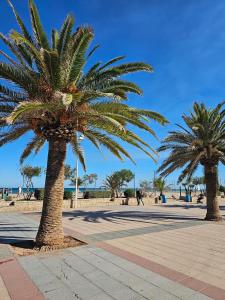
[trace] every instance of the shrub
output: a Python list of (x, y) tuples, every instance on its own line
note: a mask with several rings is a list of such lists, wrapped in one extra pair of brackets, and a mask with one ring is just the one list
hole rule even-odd
[(72, 199), (73, 196), (73, 192), (71, 191), (64, 190), (64, 199), (67, 200)]
[(44, 189), (35, 189), (34, 194), (34, 198), (35, 196), (36, 200), (42, 200), (43, 202), (44, 198)]
[(126, 198), (130, 198), (135, 197), (135, 190), (133, 189), (127, 189), (124, 191), (124, 195)]
[(12, 201), (13, 199), (14, 198), (10, 195), (8, 196), (6, 196), (5, 201)]
[(84, 194), (84, 199), (99, 198), (110, 198), (111, 196), (111, 192), (109, 191), (85, 191)]

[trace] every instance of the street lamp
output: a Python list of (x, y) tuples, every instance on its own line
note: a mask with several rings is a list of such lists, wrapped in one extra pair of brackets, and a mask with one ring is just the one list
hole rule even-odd
[[(77, 208), (78, 204), (78, 177), (79, 179), (78, 175), (79, 177), (78, 171), (79, 161), (78, 154), (76, 157), (76, 161), (75, 176), (75, 208)], [(84, 141), (84, 136), (82, 133), (79, 137), (77, 136), (78, 143), (80, 143), (83, 139)], [(71, 208), (73, 208), (73, 199), (71, 203)]]

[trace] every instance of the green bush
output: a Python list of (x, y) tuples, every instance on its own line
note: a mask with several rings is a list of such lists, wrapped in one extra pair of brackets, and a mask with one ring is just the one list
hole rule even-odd
[(133, 189), (127, 189), (124, 191), (124, 195), (126, 198), (130, 198), (135, 197), (135, 190)]
[(5, 201), (12, 201), (13, 199), (14, 198), (10, 195), (8, 196), (6, 196)]
[(111, 196), (111, 192), (109, 191), (85, 191), (84, 194), (84, 199), (99, 198), (110, 198)]
[(64, 193), (64, 199), (67, 200), (72, 199), (73, 195), (73, 193), (74, 192), (70, 191), (65, 190)]
[(35, 196), (36, 200), (42, 200), (43, 202), (44, 198), (44, 189), (35, 189), (34, 194), (34, 198)]

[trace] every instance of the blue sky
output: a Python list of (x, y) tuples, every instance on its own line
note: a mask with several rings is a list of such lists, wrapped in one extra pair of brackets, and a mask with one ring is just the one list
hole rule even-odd
[[(126, 55), (126, 61), (143, 61), (151, 64), (154, 68), (154, 74), (139, 73), (129, 77), (141, 86), (144, 91), (144, 96), (130, 96), (129, 103), (135, 106), (158, 111), (168, 118), (170, 124), (164, 128), (153, 123), (152, 125), (161, 140), (174, 126), (174, 123), (180, 123), (182, 113), (190, 111), (194, 101), (201, 101), (212, 106), (225, 99), (225, 2), (221, 0), (190, 0), (186, 1), (178, 0), (91, 0), (36, 0), (44, 26), (49, 34), (51, 28), (59, 28), (66, 14), (71, 11), (76, 17), (76, 26), (83, 24), (89, 24), (94, 28), (95, 34), (94, 44), (101, 44), (100, 48), (92, 59), (91, 64), (98, 60), (105, 61), (119, 55)], [(148, 157), (128, 146), (136, 161), (136, 166), (126, 160), (123, 164), (103, 150), (103, 155), (96, 152), (94, 148), (84, 140), (88, 168), (87, 173), (95, 173), (99, 175), (98, 185), (102, 185), (102, 181), (107, 174), (122, 168), (128, 168), (135, 172), (137, 184), (141, 179), (151, 180), (157, 167)], [(19, 173), (19, 157), (24, 145), (30, 140), (30, 134), (15, 142), (0, 148), (0, 185), (11, 187), (21, 185), (21, 177)], [(10, 8), (5, 0), (0, 3), (0, 30), (5, 34), (17, 26)], [(29, 24), (29, 18), (27, 0), (11, 0), (24, 20)], [(31, 156), (26, 163), (46, 167), (47, 144), (38, 156)], [(151, 136), (138, 132), (147, 141), (153, 146), (158, 147), (159, 141), (154, 140)], [(35, 180), (35, 186), (44, 186), (44, 175)], [(75, 165), (75, 158), (69, 150), (67, 160), (71, 165)], [(178, 171), (167, 178), (170, 183), (177, 180)], [(224, 183), (224, 167), (220, 167), (220, 177)], [(158, 164), (166, 156), (162, 153)], [(202, 169), (197, 172), (201, 175)], [(0, 49), (4, 47), (1, 43)]]

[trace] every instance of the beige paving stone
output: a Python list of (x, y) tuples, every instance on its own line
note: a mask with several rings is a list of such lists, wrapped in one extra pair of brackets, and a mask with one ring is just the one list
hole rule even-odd
[(0, 275), (0, 299), (5, 300), (11, 300), (11, 299), (6, 288), (4, 283)]

